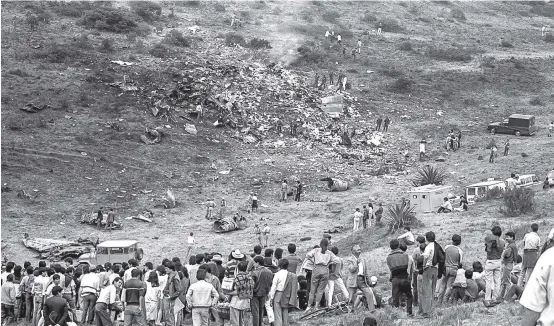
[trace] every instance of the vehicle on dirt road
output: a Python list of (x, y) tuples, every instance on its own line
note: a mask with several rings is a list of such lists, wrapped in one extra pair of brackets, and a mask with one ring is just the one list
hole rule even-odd
[(517, 136), (524, 135), (532, 135), (537, 132), (538, 128), (535, 124), (535, 117), (532, 115), (513, 114), (506, 119), (502, 122), (494, 122), (488, 125), (487, 130), (492, 134), (500, 133), (509, 134), (513, 134)]
[(79, 265), (85, 264), (94, 265), (103, 265), (107, 262), (113, 263), (119, 263), (126, 262), (131, 259), (135, 259), (140, 262), (144, 255), (143, 249), (138, 247), (138, 241), (134, 240), (109, 240), (98, 244), (94, 252), (84, 254), (79, 257)]

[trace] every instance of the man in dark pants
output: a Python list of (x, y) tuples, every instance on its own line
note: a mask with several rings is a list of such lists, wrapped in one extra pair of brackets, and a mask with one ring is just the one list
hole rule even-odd
[(302, 192), (303, 186), (299, 180), (295, 181), (297, 182), (297, 190), (296, 195), (294, 199), (294, 200), (299, 202), (300, 201), (300, 197)]
[(381, 130), (381, 125), (383, 121), (382, 117), (380, 115), (377, 120), (376, 130), (379, 131)]
[(44, 326), (55, 325), (65, 325), (65, 323), (68, 318), (68, 303), (66, 299), (62, 298), (61, 293), (63, 288), (59, 286), (54, 286), (52, 290), (52, 297), (48, 298), (45, 302), (43, 311), (44, 317)]
[(252, 326), (263, 326), (263, 310), (272, 284), (273, 274), (268, 268), (264, 267), (264, 260), (262, 256), (256, 256), (254, 259), (254, 270), (252, 274), (254, 281), (253, 297), (250, 302), (252, 314)]
[(112, 326), (113, 324), (110, 318), (111, 310), (115, 310), (116, 314), (120, 312), (119, 308), (115, 304), (117, 297), (117, 291), (122, 287), (123, 281), (121, 277), (116, 277), (111, 285), (109, 285), (101, 290), (96, 305), (95, 310), (96, 322), (98, 326)]
[(389, 127), (391, 121), (390, 120), (388, 116), (386, 116), (384, 122), (383, 131), (386, 132), (388, 131), (388, 127)]
[(387, 264), (391, 272), (392, 292), (392, 299), (394, 307), (399, 307), (401, 294), (405, 294), (407, 301), (407, 311), (408, 315), (412, 315), (412, 308), (413, 298), (409, 276), (411, 272), (410, 260), (408, 255), (399, 249), (399, 242), (396, 238), (390, 241), (390, 247), (392, 251), (387, 258)]
[(139, 279), (141, 272), (138, 268), (132, 270), (131, 275), (131, 279), (125, 282), (121, 296), (121, 300), (124, 304), (124, 322), (125, 326), (129, 326), (137, 324), (139, 326), (146, 326), (145, 315), (145, 311), (144, 296), (146, 292), (146, 284)]

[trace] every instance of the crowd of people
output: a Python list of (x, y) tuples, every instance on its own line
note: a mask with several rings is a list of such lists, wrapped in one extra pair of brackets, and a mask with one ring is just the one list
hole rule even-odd
[[(39, 261), (37, 266), (25, 261), (22, 266), (8, 261), (1, 275), (1, 299), (2, 319), (5, 325), (22, 318), (28, 325), (65, 326), (71, 319), (84, 325), (111, 326), (118, 321), (124, 324), (182, 326), (188, 314), (194, 326), (210, 325), (210, 321), (222, 326), (228, 319), (233, 326), (244, 326), (249, 318), (254, 326), (263, 325), (265, 315), (270, 326), (289, 325), (289, 311), (300, 310), (305, 314), (321, 306), (325, 307), (337, 302), (346, 302), (352, 311), (367, 310), (371, 312), (385, 304), (375, 288), (378, 280), (371, 273), (373, 261), (361, 259), (361, 247), (355, 244), (347, 257), (340, 257), (338, 248), (332, 245), (330, 235), (326, 233), (321, 241), (303, 257), (296, 253), (296, 245), (291, 243), (284, 249), (263, 248), (259, 245), (254, 246), (252, 255), (246, 255), (236, 248), (229, 254), (225, 263), (222, 255), (216, 252), (189, 255), (187, 264), (183, 265), (179, 258), (163, 259), (158, 267), (148, 261), (141, 266), (135, 258), (119, 264), (106, 263), (102, 265), (75, 264), (71, 258), (49, 265), (44, 261)], [(418, 306), (417, 318), (427, 318), (432, 316), (437, 305), (465, 303), (478, 300), (484, 294), (484, 306), (489, 307), (517, 299), (526, 309), (526, 325), (534, 325), (538, 320), (549, 326), (553, 321), (554, 295), (551, 286), (554, 272), (554, 228), (542, 246), (537, 224), (531, 224), (531, 230), (523, 239), (523, 253), (519, 253), (514, 232), (508, 231), (503, 236), (501, 226), (494, 226), (485, 239), (486, 262), (475, 261), (466, 267), (461, 235), (453, 234), (451, 243), (443, 247), (436, 242), (434, 231), (416, 237), (407, 226), (406, 232), (390, 242), (391, 251), (386, 260), (390, 273), (389, 280), (392, 285), (392, 294), (388, 303), (396, 308), (405, 305), (408, 315), (414, 316), (413, 307)], [(77, 311), (82, 313), (77, 321)]]

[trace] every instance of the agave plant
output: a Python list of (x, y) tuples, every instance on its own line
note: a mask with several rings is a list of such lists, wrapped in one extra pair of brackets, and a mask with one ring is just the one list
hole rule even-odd
[(418, 174), (412, 181), (413, 186), (417, 187), (431, 184), (438, 185), (443, 183), (446, 177), (446, 174), (444, 170), (430, 165), (425, 165), (424, 167), (418, 170)]
[(415, 215), (414, 211), (415, 207), (410, 207), (410, 202), (404, 198), (401, 203), (397, 203), (393, 206), (388, 208), (388, 215), (385, 217), (388, 221), (389, 232), (394, 232), (399, 229), (403, 227), (405, 224), (409, 224)]

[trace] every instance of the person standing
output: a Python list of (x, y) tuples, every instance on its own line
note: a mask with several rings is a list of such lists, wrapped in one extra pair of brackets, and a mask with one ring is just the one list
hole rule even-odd
[(419, 144), (419, 153), (420, 153), (419, 157), (420, 161), (423, 161), (425, 158), (425, 147), (426, 142), (425, 140), (421, 140)]
[(199, 269), (196, 276), (198, 281), (190, 286), (186, 294), (187, 308), (190, 312), (191, 310), (193, 326), (205, 326), (209, 325), (209, 314), (210, 308), (216, 305), (219, 299), (219, 295), (213, 285), (205, 281), (206, 275), (206, 271), (202, 269)]
[(505, 233), (505, 240), (507, 245), (505, 249), (502, 254), (502, 271), (501, 290), (499, 296), (500, 300), (504, 300), (506, 292), (510, 289), (511, 285), (511, 274), (515, 263), (517, 263), (519, 256), (517, 246), (515, 243), (515, 233), (511, 231)]
[(82, 325), (86, 323), (91, 324), (94, 316), (94, 308), (96, 303), (97, 297), (100, 291), (100, 280), (98, 275), (96, 272), (96, 267), (94, 266), (89, 267), (85, 265), (83, 268), (83, 275), (80, 284), (80, 291), (79, 298), (82, 298), (82, 312), (83, 310), (81, 321)]
[(352, 307), (357, 296), (356, 294), (358, 290), (362, 291), (366, 299), (369, 311), (373, 311), (375, 308), (375, 302), (376, 302), (372, 288), (368, 284), (368, 279), (370, 278), (368, 269), (365, 263), (359, 258), (361, 253), (361, 247), (358, 245), (354, 245), (351, 250), (351, 255), (345, 260), (345, 266), (348, 271), (348, 275), (346, 285), (349, 292), (349, 303)]
[(123, 284), (122, 278), (116, 277), (112, 284), (102, 289), (96, 303), (95, 310), (95, 314), (96, 322), (97, 326), (112, 326), (113, 324), (111, 318), (111, 311), (116, 311), (116, 315), (120, 313), (121, 309), (116, 305), (118, 293)]
[(327, 86), (327, 76), (324, 74), (322, 77), (322, 79), (320, 87), (321, 90), (325, 90)]
[[(163, 317), (166, 322), (166, 325), (171, 326), (179, 326), (176, 323), (178, 318), (175, 317), (179, 314), (175, 311), (177, 307), (183, 303), (177, 304), (178, 299), (181, 294), (181, 281), (176, 269), (174, 262), (168, 262), (165, 267), (167, 278), (163, 291)], [(200, 259), (197, 255), (197, 265), (194, 266), (200, 266), (204, 258), (204, 254)], [(196, 273), (198, 275), (200, 270), (199, 268)]]
[(523, 240), (524, 244), (523, 257), (522, 267), (522, 271), (518, 279), (518, 286), (523, 288), (528, 280), (532, 273), (536, 263), (539, 257), (540, 245), (540, 238), (537, 233), (539, 228), (538, 224), (534, 223), (531, 226), (531, 231), (525, 235)]
[(366, 205), (363, 205), (363, 229), (367, 229), (368, 227), (369, 214), (369, 210)]
[(383, 121), (382, 117), (380, 116), (379, 116), (376, 122), (376, 131), (380, 131), (381, 129), (381, 125)]
[(298, 202), (300, 201), (301, 194), (303, 190), (303, 186), (300, 180), (297, 180), (296, 183), (296, 194), (294, 200)]
[(287, 181), (286, 179), (282, 181), (280, 191), (280, 201), (287, 201), (288, 185)]
[(103, 207), (100, 207), (100, 208), (97, 213), (97, 217), (96, 219), (97, 225), (97, 229), (100, 230), (102, 226), (103, 216), (103, 212), (102, 214)]
[(549, 124), (548, 131), (548, 137), (552, 137), (552, 135), (554, 132), (554, 121), (553, 121)]
[(66, 300), (61, 296), (62, 288), (59, 286), (55, 286), (52, 290), (52, 297), (45, 300), (43, 312), (45, 326), (64, 325), (68, 317), (68, 304)]
[(330, 71), (329, 74), (329, 79), (330, 85), (334, 85), (334, 71)]
[(257, 239), (260, 246), (263, 246), (262, 231), (258, 223), (254, 225), (254, 229), (253, 231), (256, 238)]
[(507, 156), (509, 153), (509, 148), (510, 146), (509, 139), (507, 139), (504, 145), (504, 151), (503, 156)]
[(386, 132), (388, 131), (388, 128), (391, 122), (391, 121), (387, 115), (384, 120), (384, 122), (383, 131)]
[(288, 317), (289, 307), (297, 307), (297, 299), (298, 281), (296, 275), (288, 271), (288, 262), (285, 258), (279, 261), (279, 270), (275, 275), (273, 279), (269, 295), (269, 299), (273, 302), (273, 308), (275, 316), (275, 326), (288, 326)]
[(157, 273), (152, 272), (146, 280), (145, 304), (146, 316), (146, 321), (150, 326), (154, 326), (158, 317), (158, 308), (163, 298), (163, 293), (159, 283)]
[(336, 256), (338, 261), (335, 265), (333, 269), (334, 271), (329, 273), (329, 279), (326, 293), (327, 305), (329, 308), (332, 304), (334, 291), (336, 285), (343, 295), (344, 301), (348, 301), (349, 297), (349, 293), (346, 287), (342, 277), (343, 261), (338, 255), (339, 249), (335, 246), (331, 247), (331, 252)]
[(208, 219), (208, 220), (212, 218), (214, 207), (215, 209), (215, 203), (213, 199), (209, 197), (206, 203), (207, 212), (206, 213), (206, 219)]
[(270, 228), (266, 222), (262, 231), (262, 232), (264, 240), (264, 248), (267, 248), (268, 244), (268, 240), (270, 232)]
[(113, 229), (115, 220), (115, 214), (112, 207), (111, 209), (110, 207), (110, 211), (108, 213), (106, 224), (106, 229), (111, 231)]
[[(320, 303), (329, 279), (329, 265), (334, 265), (339, 263), (338, 257), (335, 256), (332, 252), (328, 250), (328, 240), (323, 238), (320, 242), (320, 248), (316, 248), (307, 253), (305, 260), (308, 260), (312, 262), (314, 266), (313, 272), (312, 272), (310, 292), (307, 311), (311, 308), (312, 304), (316, 304)], [(334, 271), (334, 266), (331, 270)], [(288, 260), (287, 262), (287, 269), (288, 267)]]
[(314, 87), (317, 88), (318, 88), (319, 84), (319, 75), (317, 72), (315, 75), (315, 83)]
[(554, 323), (554, 286), (552, 280), (554, 280), (554, 249), (550, 248), (541, 255), (536, 264), (536, 267), (530, 277), (519, 302), (525, 309), (523, 316), (522, 326), (551, 325)]
[(252, 277), (254, 281), (253, 297), (250, 302), (252, 314), (253, 326), (263, 326), (263, 309), (272, 285), (273, 273), (263, 265), (263, 256), (259, 255), (254, 258), (254, 269), (252, 272)]
[(220, 207), (219, 218), (221, 219), (225, 217), (227, 206), (227, 202), (224, 197), (221, 197)]
[(353, 232), (355, 232), (359, 230), (359, 226), (360, 222), (363, 217), (363, 214), (361, 213), (359, 208), (356, 208), (356, 210), (353, 217)]
[(494, 159), (496, 155), (497, 149), (496, 145), (492, 145), (491, 148), (490, 152), (489, 163), (494, 163)]
[(342, 43), (342, 38), (340, 34), (338, 34), (337, 37), (337, 43), (340, 44)]
[(377, 34), (379, 37), (382, 33), (382, 22), (379, 22), (378, 28), (377, 30)]
[(357, 44), (357, 51), (359, 55), (361, 52), (362, 43), (360, 39), (358, 39)]
[(254, 280), (247, 272), (248, 263), (245, 261), (238, 262), (237, 269), (238, 273), (235, 276), (235, 280), (232, 291), (227, 294), (231, 296), (231, 300), (229, 304), (231, 324), (234, 326), (246, 326), (245, 313), (246, 309), (250, 307), (250, 303), (253, 296), (254, 286)]
[(383, 213), (383, 204), (381, 203), (379, 203), (379, 207), (377, 209), (374, 214), (375, 216), (376, 224), (378, 224), (382, 221), (381, 220)]
[(399, 308), (400, 302), (400, 297), (403, 293), (407, 299), (406, 307), (408, 315), (413, 315), (412, 309), (413, 301), (413, 296), (409, 277), (411, 273), (412, 263), (409, 256), (401, 250), (399, 249), (400, 245), (399, 241), (395, 239), (390, 241), (391, 252), (387, 258), (387, 265), (390, 271), (390, 280), (392, 283), (392, 305)]
[(17, 292), (15, 284), (13, 283), (14, 279), (14, 274), (8, 274), (6, 278), (6, 282), (3, 283), (1, 287), (1, 317), (3, 325), (7, 325), (11, 323), (15, 320), (15, 307), (17, 300)]
[(446, 298), (446, 302), (449, 302), (449, 298), (452, 290), (452, 286), (456, 278), (457, 274), (458, 268), (461, 264), (463, 260), (463, 251), (459, 247), (461, 243), (461, 236), (455, 233), (452, 237), (452, 244), (445, 247), (445, 273), (440, 281), (439, 288), (438, 303), (442, 304)]
[(421, 306), (419, 303), (419, 298), (421, 298), (421, 290), (423, 270), (423, 260), (422, 255), (425, 249), (425, 242), (426, 240), (424, 236), (419, 235), (416, 240), (417, 240), (416, 245), (412, 253), (412, 257), (415, 265), (415, 267), (412, 273), (412, 284), (414, 300), (414, 305), (418, 305), (420, 307), (419, 312), (421, 312)]
[(500, 298), (499, 298), (501, 287), (501, 282), (502, 254), (505, 248), (505, 241), (501, 238), (502, 232), (501, 228), (496, 225), (491, 230), (493, 235), (487, 235), (485, 238), (485, 246), (487, 259), (485, 263), (484, 275), (486, 286), (484, 303), (485, 307), (491, 307), (499, 303)]
[(124, 320), (125, 326), (131, 326), (134, 324), (138, 324), (139, 326), (143, 326), (146, 324), (145, 317), (145, 303), (144, 298), (146, 291), (146, 284), (139, 279), (141, 272), (138, 268), (132, 270), (130, 279), (124, 283), (121, 295), (121, 300), (124, 305)]
[(422, 291), (420, 299), (419, 297), (422, 314), (421, 316), (425, 318), (430, 318), (435, 308), (434, 294), (438, 277), (439, 258), (438, 260), (439, 253), (438, 250), (441, 246), (436, 245), (434, 232), (430, 231), (425, 234), (427, 244), (423, 253), (423, 275), (421, 284)]

